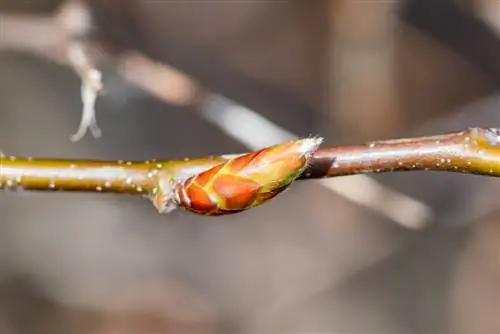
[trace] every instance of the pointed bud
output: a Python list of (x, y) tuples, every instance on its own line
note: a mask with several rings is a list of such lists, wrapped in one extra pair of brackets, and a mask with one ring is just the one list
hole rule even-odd
[(174, 190), (176, 202), (190, 211), (204, 215), (224, 215), (239, 212), (261, 204), (274, 197), (287, 188), (294, 180), (298, 178), (307, 167), (313, 154), (322, 142), (322, 138), (307, 138), (269, 147), (258, 151), (238, 156), (199, 174), (193, 176), (176, 185)]

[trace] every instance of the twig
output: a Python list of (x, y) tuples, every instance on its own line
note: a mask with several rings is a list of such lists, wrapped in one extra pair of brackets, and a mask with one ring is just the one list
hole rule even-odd
[(103, 93), (102, 73), (98, 70), (95, 67), (85, 53), (84, 44), (77, 42), (73, 42), (68, 45), (68, 58), (75, 71), (77, 72), (82, 80), (81, 89), (81, 97), (83, 108), (80, 124), (77, 131), (71, 137), (72, 142), (80, 141), (85, 136), (88, 129), (93, 137), (97, 138), (101, 136), (101, 131), (97, 124), (95, 106), (98, 95)]
[[(488, 128), (470, 128), (460, 132), (425, 137), (372, 142), (361, 145), (335, 147), (319, 149), (313, 152), (307, 167), (297, 179), (312, 179), (368, 173), (420, 170), (455, 172), (500, 177), (500, 129)], [(0, 160), (0, 187), (5, 189), (18, 188), (26, 190), (52, 190), (131, 193), (146, 195), (152, 198), (161, 190), (169, 197), (161, 204), (184, 204), (171, 193), (177, 185), (191, 176), (198, 175), (243, 155), (224, 155), (214, 157), (174, 160), (136, 162), (124, 161), (91, 161), (20, 158), (3, 156)], [(236, 189), (226, 189), (228, 194), (235, 193)], [(268, 169), (266, 173), (276, 173), (274, 169)], [(255, 164), (253, 168), (263, 167)]]
[(93, 59), (89, 56), (88, 47), (85, 39), (91, 30), (92, 26), (92, 18), (88, 8), (81, 0), (69, 0), (60, 7), (55, 18), (62, 30), (67, 32), (68, 36), (65, 43), (66, 51), (66, 56), (69, 64), (82, 80), (81, 89), (81, 98), (83, 106), (81, 121), (77, 132), (72, 135), (71, 140), (74, 142), (81, 140), (89, 130), (93, 137), (97, 138), (101, 136), (101, 131), (97, 124), (95, 106), (98, 95), (104, 92), (102, 80), (102, 74), (95, 65)]

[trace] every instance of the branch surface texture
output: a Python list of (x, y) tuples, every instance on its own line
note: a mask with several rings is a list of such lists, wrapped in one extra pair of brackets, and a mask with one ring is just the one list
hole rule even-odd
[(265, 148), (251, 153), (227, 155), (192, 159), (136, 161), (99, 161), (26, 158), (1, 155), (0, 160), (0, 188), (49, 191), (76, 191), (138, 194), (147, 196), (160, 212), (168, 212), (179, 206), (201, 215), (222, 215), (240, 212), (267, 202), (286, 189), (296, 180), (313, 179), (368, 173), (420, 170), (455, 172), (500, 177), (500, 129), (490, 128), (470, 128), (459, 132), (423, 137), (370, 142), (360, 145), (320, 148), (321, 138), (307, 138)]

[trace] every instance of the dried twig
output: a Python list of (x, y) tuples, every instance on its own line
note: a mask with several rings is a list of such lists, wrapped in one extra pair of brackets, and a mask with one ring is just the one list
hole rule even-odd
[[(158, 194), (164, 196), (159, 203), (157, 199), (155, 205), (162, 210), (171, 205), (179, 205), (186, 206), (187, 201), (181, 201), (174, 191), (185, 191), (176, 187), (191, 176), (215, 174), (205, 172), (215, 167), (220, 169), (225, 163), (243, 155), (225, 155), (221, 156), (191, 159), (133, 162), (65, 160), (22, 158), (3, 156), (0, 161), (0, 175), (1, 189), (87, 191), (96, 192), (132, 193), (145, 195), (155, 200)], [(500, 176), (500, 129), (486, 128), (470, 128), (460, 132), (425, 137), (371, 142), (362, 145), (333, 147), (320, 149), (311, 148), (311, 158), (307, 163), (307, 167), (298, 178), (303, 179), (313, 179), (367, 173), (377, 173), (398, 171), (425, 170), (453, 172), (491, 176)], [(242, 194), (241, 184), (233, 183), (222, 189), (226, 198)], [(254, 169), (258, 169), (270, 175), (278, 171), (272, 168), (264, 168), (268, 161), (262, 159), (259, 163), (246, 161)], [(292, 158), (284, 154), (277, 161), (288, 164), (296, 163), (298, 156)], [(266, 176), (267, 180), (261, 186), (275, 182), (280, 178)], [(237, 172), (225, 168), (224, 173), (231, 176), (242, 176)], [(267, 147), (263, 152), (270, 151)], [(255, 155), (259, 152), (246, 155)]]

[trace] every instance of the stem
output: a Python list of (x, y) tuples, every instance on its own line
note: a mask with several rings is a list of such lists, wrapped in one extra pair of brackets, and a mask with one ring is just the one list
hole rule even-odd
[(500, 176), (500, 130), (491, 128), (470, 128), (464, 131), (440, 135), (425, 137), (371, 142), (362, 145), (326, 148), (317, 151), (310, 167), (303, 175), (302, 179), (340, 176), (364, 173), (375, 173), (416, 170), (425, 170), (455, 172), (493, 176)]
[(16, 189), (49, 191), (53, 190), (97, 192), (126, 193), (148, 194), (154, 191), (158, 185), (158, 176), (163, 179), (181, 180), (212, 167), (225, 160), (221, 157), (211, 157), (198, 159), (159, 161), (154, 160), (141, 162), (135, 161), (123, 161), (73, 160), (24, 158), (0, 155), (0, 189)]
[(139, 193), (152, 189), (153, 183), (147, 178), (148, 170), (148, 165), (144, 163), (92, 161), (20, 158), (3, 156), (0, 162), (0, 183), (2, 188), (15, 188), (29, 190), (54, 190), (77, 191), (90, 191), (124, 193)]
[[(427, 137), (380, 141), (360, 145), (325, 148), (316, 151), (309, 166), (300, 178), (309, 179), (350, 175), (364, 173), (377, 173), (397, 171), (426, 170), (456, 172), (500, 177), (500, 130), (489, 128), (470, 128), (464, 131)], [(17, 188), (29, 190), (54, 190), (149, 194), (155, 193), (161, 182), (176, 182), (206, 170), (231, 158), (236, 155), (221, 156), (193, 159), (136, 162), (124, 161), (94, 161), (22, 158), (2, 156), (0, 160), (0, 189)]]

